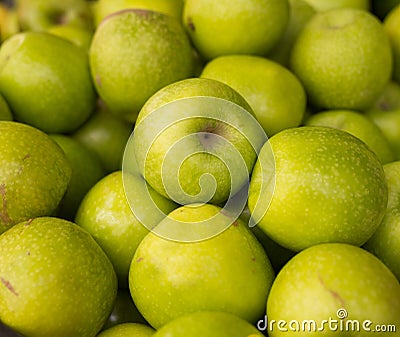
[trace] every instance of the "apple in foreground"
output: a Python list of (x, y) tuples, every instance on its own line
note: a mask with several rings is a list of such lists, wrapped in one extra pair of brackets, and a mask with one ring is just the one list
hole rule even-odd
[(98, 333), (112, 310), (117, 291), (117, 279), (111, 263), (100, 247), (88, 233), (75, 224), (62, 219), (47, 217), (42, 217), (26, 221), (18, 224), (0, 236), (0, 321), (27, 337), (69, 337), (73, 336), (92, 337)]
[[(235, 220), (221, 208), (208, 204), (197, 204), (180, 207), (172, 212), (156, 226), (157, 234), (150, 232), (143, 240), (137, 249), (131, 264), (129, 276), (129, 285), (132, 297), (137, 307), (149, 324), (157, 329), (179, 316), (201, 310), (227, 311), (253, 323), (263, 314), (269, 290), (275, 276), (269, 260), (261, 245), (245, 223), (239, 219)], [(220, 233), (198, 241), (176, 241), (160, 236), (174, 232), (186, 232), (185, 236), (201, 237), (206, 233), (212, 233), (216, 228), (220, 228)], [(224, 220), (230, 221), (231, 225), (225, 230)]]
[[(391, 271), (375, 256), (363, 249), (352, 245), (337, 243), (328, 243), (314, 246), (306, 249), (299, 253), (286, 264), (277, 276), (271, 289), (267, 305), (268, 325), (264, 324), (270, 337), (315, 336), (351, 336), (366, 337), (372, 335), (390, 337), (399, 336), (396, 330), (400, 325), (400, 284)], [(382, 328), (380, 332), (374, 330), (379, 324)]]
[(253, 171), (250, 184), (248, 205), (254, 222), (272, 239), (281, 245), (294, 251), (298, 251), (315, 244), (327, 242), (342, 242), (360, 246), (370, 238), (379, 225), (385, 213), (388, 195), (387, 186), (383, 168), (378, 158), (364, 142), (344, 131), (328, 127), (312, 126), (303, 126), (282, 131), (269, 139), (268, 146), (262, 149)]
[(242, 96), (229, 86), (219, 81), (203, 78), (193, 78), (176, 82), (158, 91), (145, 104), (139, 114), (132, 139), (133, 151), (140, 171), (146, 180), (156, 191), (180, 204), (187, 204), (201, 202), (222, 203), (242, 189), (249, 180), (249, 174), (255, 162), (257, 153), (267, 138), (265, 133), (252, 114), (252, 110)]
[(264, 335), (248, 322), (232, 314), (226, 312), (210, 311), (200, 311), (198, 312), (184, 315), (168, 323), (159, 329), (153, 336), (154, 337), (227, 337), (263, 337)]

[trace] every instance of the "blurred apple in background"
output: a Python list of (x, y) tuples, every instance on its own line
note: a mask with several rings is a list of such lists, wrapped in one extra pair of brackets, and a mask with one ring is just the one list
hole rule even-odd
[(370, 8), (370, 0), (304, 0), (317, 10), (320, 11), (324, 11), (332, 9), (343, 8), (349, 8), (362, 9), (368, 11)]
[(15, 120), (34, 126), (48, 133), (65, 133), (74, 131), (84, 123), (94, 111), (96, 99), (96, 94), (91, 80), (87, 52), (65, 39), (47, 33), (37, 32), (23, 32), (13, 36), (3, 43), (0, 48), (0, 92), (8, 103), (13, 113)]
[(154, 336), (155, 330), (148, 326), (140, 323), (124, 323), (112, 327), (107, 329), (103, 331), (96, 336), (101, 337), (124, 337), (128, 336), (141, 337), (149, 337)]
[(13, 120), (12, 112), (11, 111), (7, 103), (4, 98), (0, 93), (0, 120), (4, 120), (9, 121)]
[(313, 16), (300, 33), (294, 44), (291, 56), (290, 67), (302, 82), (308, 95), (309, 103), (319, 109), (346, 109), (363, 111), (375, 102), (389, 80), (392, 72), (392, 53), (389, 41), (382, 24), (376, 17), (364, 10), (346, 8), (320, 12)]
[(383, 24), (386, 33), (389, 38), (391, 44), (393, 55), (393, 79), (400, 83), (400, 3), (390, 11), (385, 18)]
[(329, 110), (327, 111), (322, 111), (315, 114), (306, 120), (305, 124), (311, 126), (324, 126), (336, 128), (348, 132), (354, 136), (355, 136), (367, 144), (370, 148), (378, 157), (383, 164), (393, 161), (395, 157), (388, 141), (378, 126), (373, 123), (368, 117), (359, 112), (348, 110)]
[(98, 0), (95, 6), (94, 11), (95, 25), (98, 26), (103, 19), (107, 16), (121, 10), (137, 8), (138, 9), (142, 9), (156, 11), (175, 17), (177, 20), (181, 21), (184, 0), (150, 0), (152, 1), (144, 0)]
[(289, 20), (289, 5), (288, 0), (254, 0), (238, 1), (233, 4), (228, 0), (212, 1), (214, 0), (186, 0), (184, 3), (183, 16), (183, 23), (195, 47), (204, 58), (209, 60), (218, 56), (230, 54), (245, 54), (266, 55), (278, 42), (283, 35), (287, 24)]
[(400, 86), (397, 82), (391, 81), (386, 86), (379, 97), (371, 107), (367, 109), (365, 113), (367, 117), (371, 119), (380, 129), (389, 143), (395, 156), (395, 159), (400, 160)]

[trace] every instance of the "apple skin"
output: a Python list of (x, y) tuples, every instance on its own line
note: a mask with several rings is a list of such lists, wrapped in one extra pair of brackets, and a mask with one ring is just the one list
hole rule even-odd
[(42, 31), (56, 24), (72, 24), (89, 29), (93, 29), (93, 19), (91, 9), (89, 3), (84, 0), (65, 0), (61, 1), (53, 0), (16, 0), (15, 5), (18, 16), (18, 20), (22, 30)]
[(255, 322), (262, 314), (265, 309), (269, 288), (272, 283), (274, 275), (270, 262), (261, 245), (248, 228), (240, 219), (236, 220), (216, 206), (207, 204), (183, 206), (174, 211), (156, 227), (164, 227), (165, 231), (174, 230), (174, 222), (183, 221), (190, 227), (190, 232), (200, 234), (207, 229), (204, 225), (196, 226), (193, 222), (211, 220), (210, 226), (218, 226), (213, 217), (218, 214), (233, 224), (219, 234), (202, 241), (192, 242), (183, 242), (170, 240), (150, 232), (139, 245), (131, 264), (129, 276), (129, 284), (132, 297), (137, 307), (149, 324), (157, 329), (181, 315), (203, 310), (227, 311), (251, 322)]
[(320, 12), (314, 15), (299, 34), (292, 49), (290, 61), (290, 67), (302, 82), (306, 90), (310, 104), (319, 109), (346, 109), (362, 111), (370, 107), (378, 97), (391, 76), (392, 68), (392, 53), (390, 43), (381, 23), (375, 16), (364, 10), (343, 8)]
[(47, 135), (39, 130), (27, 125), (11, 121), (0, 121), (0, 234), (19, 222), (38, 216), (47, 216), (53, 214), (68, 188), (72, 173), (70, 164), (62, 149)]
[(383, 25), (386, 33), (389, 38), (392, 49), (393, 55), (393, 70), (392, 77), (395, 81), (400, 82), (400, 22), (400, 4), (392, 9), (387, 15), (384, 20)]
[(154, 336), (155, 330), (148, 326), (143, 324), (137, 323), (123, 323), (110, 328), (101, 332), (97, 337), (124, 337), (128, 336), (141, 337), (149, 337)]
[(204, 58), (209, 60), (221, 55), (238, 54), (265, 55), (276, 45), (284, 33), (286, 25), (289, 19), (289, 5), (287, 0), (246, 0), (236, 1), (234, 7), (230, 0), (221, 0), (217, 1), (209, 0), (186, 0), (184, 4), (183, 15), (183, 23), (195, 47)]
[(370, 0), (304, 0), (317, 10), (320, 11), (325, 11), (333, 9), (342, 8), (350, 8), (359, 9), (367, 11), (370, 9)]
[[(156, 191), (180, 204), (186, 204), (200, 202), (223, 203), (242, 188), (249, 181), (249, 174), (254, 164), (257, 153), (266, 139), (266, 135), (251, 113), (251, 109), (242, 96), (229, 86), (219, 81), (202, 78), (193, 78), (176, 82), (158, 91), (145, 104), (139, 114), (133, 136), (133, 151), (140, 171), (146, 180)], [(202, 178), (215, 178), (206, 182)]]
[(104, 169), (108, 173), (110, 173), (121, 169), (122, 162), (125, 146), (131, 134), (133, 128), (132, 124), (124, 121), (112, 114), (104, 106), (100, 106), (86, 123), (85, 123), (72, 134), (72, 137), (77, 140), (97, 155)]
[(259, 332), (255, 327), (248, 322), (236, 316), (226, 312), (208, 311), (200, 311), (179, 317), (160, 328), (152, 337), (185, 337), (189, 336), (194, 337), (262, 337), (265, 336)]
[(90, 47), (92, 38), (93, 36), (93, 32), (87, 29), (80, 27), (78, 27), (72, 24), (66, 24), (62, 25), (56, 25), (49, 27), (46, 31), (51, 34), (61, 37), (67, 40), (72, 42), (78, 46), (83, 48), (86, 51), (88, 51)]
[[(305, 320), (315, 320), (319, 329), (323, 320), (338, 320), (338, 309), (346, 309), (347, 320), (358, 320), (360, 324), (360, 332), (340, 331), (340, 327), (335, 331), (329, 330), (329, 325), (325, 324), (323, 331), (309, 332), (279, 331), (277, 324), (268, 329), (269, 337), (316, 336), (351, 336), (366, 337), (371, 335), (371, 331), (365, 331), (362, 327), (363, 321), (368, 320), (373, 323), (372, 328), (379, 324), (394, 324), (398, 327), (400, 323), (400, 284), (393, 274), (378, 258), (361, 248), (346, 244), (336, 243), (329, 243), (310, 247), (299, 253), (286, 264), (277, 276), (271, 289), (267, 305), (267, 315), (269, 322), (282, 320), (286, 322), (286, 328), (289, 329), (289, 322), (295, 320), (301, 324)], [(398, 332), (376, 332), (372, 333), (377, 336), (398, 336)]]
[[(111, 261), (117, 274), (120, 288), (126, 288), (128, 285), (128, 276), (130, 264), (134, 254), (139, 244), (149, 231), (138, 219), (134, 214), (131, 209), (127, 199), (127, 194), (131, 198), (140, 199), (143, 194), (141, 189), (143, 177), (125, 174), (124, 178), (121, 170), (117, 171), (108, 175), (102, 179), (91, 188), (81, 203), (76, 216), (75, 222), (91, 234), (105, 252)], [(167, 214), (177, 207), (174, 203), (151, 191), (154, 203), (162, 210), (164, 214)], [(156, 212), (152, 212), (150, 208), (144, 218), (147, 224), (151, 223), (154, 226), (163, 219)], [(126, 187), (131, 190), (126, 192)]]
[(95, 337), (111, 312), (117, 291), (117, 279), (111, 263), (101, 249), (89, 234), (73, 223), (58, 218), (42, 217), (20, 223), (15, 226), (0, 236), (0, 273), (1, 277), (0, 290), (0, 318), (3, 323), (26, 336), (35, 337), (48, 337), (52, 336), (67, 337), (75, 336), (90, 337)]
[(250, 183), (248, 204), (254, 222), (273, 240), (282, 246), (294, 251), (298, 251), (313, 245), (326, 242), (342, 242), (361, 246), (370, 238), (379, 225), (384, 215), (387, 203), (388, 194), (386, 181), (382, 165), (377, 157), (364, 142), (344, 131), (326, 127), (305, 126), (282, 131), (269, 139), (269, 145), (262, 149), (253, 171)]
[(400, 200), (400, 184), (398, 179), (400, 172), (400, 161), (397, 161), (384, 165), (385, 174), (388, 186), (388, 203), (385, 217), (374, 234), (363, 247), (375, 255), (388, 266), (400, 281), (400, 212), (399, 208)]
[(105, 173), (100, 161), (97, 156), (72, 137), (66, 135), (56, 134), (50, 134), (50, 138), (54, 140), (63, 150), (72, 168), (72, 175), (66, 192), (57, 208), (56, 215), (61, 218), (73, 221), (78, 208), (83, 198), (93, 185), (103, 177)]
[(313, 115), (305, 121), (305, 125), (312, 126), (323, 126), (336, 128), (348, 132), (366, 143), (370, 148), (378, 157), (383, 164), (394, 161), (395, 157), (390, 145), (387, 139), (377, 125), (373, 123), (370, 119), (363, 114), (355, 111), (347, 110), (329, 110), (327, 111), (321, 111)]
[(183, 0), (154, 0), (150, 1), (144, 0), (98, 0), (94, 11), (95, 25), (98, 26), (103, 19), (107, 16), (118, 11), (131, 8), (147, 9), (148, 10), (157, 11), (174, 17), (180, 21), (182, 16)]
[(192, 76), (194, 68), (194, 61), (192, 49), (190, 42), (180, 22), (168, 15), (158, 12), (141, 9), (127, 9), (108, 16), (97, 29), (93, 37), (89, 53), (90, 65), (93, 81), (100, 96), (111, 111), (122, 118), (131, 122), (135, 121), (139, 111), (147, 99), (159, 89), (173, 82)]
[(202, 72), (201, 77), (208, 78), (220, 81), (230, 86), (237, 91), (245, 98), (252, 108), (256, 118), (268, 136), (270, 136), (286, 128), (299, 126), (303, 118), (306, 106), (306, 96), (305, 91), (301, 83), (294, 74), (279, 64), (275, 62), (259, 56), (239, 55), (227, 55), (215, 58), (206, 64)]
[(13, 119), (12, 113), (7, 103), (2, 95), (0, 95), (0, 120), (8, 121), (12, 121)]
[(88, 119), (95, 108), (96, 96), (89, 72), (87, 54), (80, 48), (65, 39), (43, 32), (23, 32), (13, 36), (3, 43), (0, 49), (0, 91), (9, 104), (16, 120), (36, 127), (48, 133), (65, 133), (74, 131)]

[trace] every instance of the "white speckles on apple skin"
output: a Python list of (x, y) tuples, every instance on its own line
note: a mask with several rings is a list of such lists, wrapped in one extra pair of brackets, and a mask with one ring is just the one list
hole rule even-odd
[[(270, 139), (276, 162), (276, 185), (271, 203), (259, 224), (266, 233), (283, 246), (297, 251), (318, 243), (329, 242), (346, 242), (361, 246), (366, 242), (376, 229), (382, 219), (387, 201), (387, 187), (382, 166), (374, 153), (363, 143), (354, 137), (343, 131), (322, 127), (303, 127), (284, 131)], [(250, 187), (249, 208), (254, 211), (256, 201), (254, 196), (259, 190), (260, 169), (253, 171), (255, 183), (251, 182)], [(262, 208), (262, 196), (257, 207)]]

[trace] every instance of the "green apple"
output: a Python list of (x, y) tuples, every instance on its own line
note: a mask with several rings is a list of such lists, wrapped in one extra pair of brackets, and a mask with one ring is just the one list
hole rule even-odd
[(62, 38), (47, 33), (31, 32), (23, 32), (15, 35), (5, 41), (0, 47), (0, 92), (8, 102), (16, 120), (36, 127), (48, 133), (64, 133), (73, 131), (86, 121), (94, 109), (96, 97), (89, 70), (87, 53), (81, 48)]
[(0, 234), (17, 223), (34, 217), (51, 215), (56, 209), (67, 189), (71, 178), (71, 168), (68, 160), (60, 147), (44, 133), (30, 126), (10, 121), (0, 121)]
[(322, 111), (313, 115), (306, 120), (305, 124), (311, 126), (323, 126), (336, 128), (347, 132), (357, 137), (368, 145), (370, 148), (378, 157), (383, 164), (391, 162), (395, 159), (394, 154), (388, 141), (377, 125), (372, 122), (369, 118), (359, 112), (348, 110), (330, 110), (328, 111)]
[(270, 136), (284, 129), (299, 126), (303, 118), (306, 106), (306, 95), (303, 86), (296, 76), (287, 69), (275, 62), (259, 56), (239, 55), (228, 55), (215, 58), (206, 64), (202, 72), (201, 77), (217, 80), (227, 84), (240, 93), (248, 102), (252, 108), (256, 118), (268, 136)]
[(121, 169), (122, 162), (125, 146), (131, 134), (133, 128), (132, 124), (121, 120), (112, 114), (105, 108), (102, 107), (95, 112), (87, 122), (74, 132), (72, 136), (97, 155), (100, 160), (105, 171), (109, 173)]
[(183, 15), (183, 23), (194, 45), (203, 57), (209, 60), (218, 56), (230, 54), (245, 54), (266, 55), (278, 42), (283, 35), (289, 19), (289, 5), (287, 0), (243, 0), (237, 1), (233, 4), (228, 0), (221, 0), (217, 1), (209, 0), (186, 0), (184, 4)]
[[(242, 96), (229, 86), (219, 81), (202, 78), (194, 78), (180, 81), (165, 87), (152, 96), (146, 103), (139, 114), (132, 139), (133, 145), (133, 154), (137, 161), (140, 171), (146, 180), (156, 191), (180, 204), (186, 204), (200, 202), (223, 203), (242, 189), (248, 182), (250, 172), (255, 162), (257, 153), (266, 139), (265, 133), (251, 113), (251, 109)], [(243, 209), (236, 209), (230, 211), (239, 213)]]
[(6, 4), (0, 3), (0, 41), (2, 42), (13, 35), (18, 33), (20, 30), (17, 13), (15, 9), (16, 8), (10, 7)]
[[(129, 284), (132, 297), (137, 307), (147, 321), (157, 329), (179, 316), (197, 311), (206, 310), (226, 311), (236, 315), (250, 322), (255, 322), (264, 312), (269, 289), (274, 278), (274, 273), (268, 258), (261, 245), (243, 221), (235, 218), (217, 206), (206, 204), (193, 204), (176, 209), (156, 227), (157, 234), (150, 232), (139, 245), (131, 264), (129, 276)], [(176, 237), (178, 232), (185, 232), (183, 236), (202, 237), (205, 232), (221, 227), (226, 220), (231, 224), (228, 228), (208, 239), (194, 242), (184, 242), (167, 239), (159, 234), (167, 234)], [(179, 226), (183, 223), (184, 227)]]
[(137, 323), (124, 323), (112, 327), (108, 329), (103, 331), (96, 336), (101, 337), (124, 337), (128, 336), (137, 337), (149, 337), (154, 336), (155, 330), (148, 326), (143, 324)]
[(103, 331), (104, 330), (123, 323), (136, 323), (147, 324), (146, 320), (145, 320), (136, 307), (133, 301), (128, 289), (119, 288), (117, 294), (113, 309), (111, 313), (103, 327)]
[(384, 20), (384, 19), (389, 12), (396, 6), (400, 4), (400, 0), (371, 0), (372, 11), (376, 16), (382, 20)]
[(280, 63), (285, 66), (288, 67), (292, 47), (300, 32), (304, 27), (308, 21), (312, 18), (316, 11), (312, 6), (308, 4), (306, 0), (289, 0), (290, 8), (289, 22), (288, 23), (284, 34), (277, 45), (268, 53), (268, 58)]
[(13, 120), (13, 116), (8, 104), (5, 100), (3, 96), (0, 93), (0, 120), (11, 121)]
[(320, 11), (324, 11), (333, 9), (344, 8), (350, 8), (359, 9), (367, 11), (370, 9), (370, 0), (304, 0), (317, 10)]
[(269, 139), (269, 145), (262, 149), (253, 171), (250, 184), (248, 205), (254, 222), (273, 240), (284, 247), (294, 251), (298, 251), (313, 245), (326, 242), (342, 242), (361, 246), (372, 236), (384, 216), (388, 195), (385, 177), (381, 162), (364, 142), (344, 131), (328, 127), (312, 126), (305, 126), (282, 131)]
[(246, 321), (232, 314), (226, 312), (210, 311), (202, 311), (189, 314), (177, 318), (159, 329), (152, 337), (185, 337), (189, 336), (194, 337), (263, 337), (263, 335), (252, 325)]
[(388, 203), (386, 213), (384, 218), (380, 225), (370, 240), (366, 243), (364, 247), (384, 262), (389, 267), (399, 280), (400, 280), (400, 215), (399, 204), (400, 206), (400, 184), (398, 179), (400, 172), (400, 161), (397, 161), (384, 165), (385, 174), (388, 186)]
[(386, 33), (389, 38), (391, 44), (393, 55), (393, 79), (400, 83), (400, 4), (391, 10), (385, 18), (383, 25)]
[(367, 337), (372, 335), (390, 337), (399, 336), (395, 330), (400, 324), (400, 284), (393, 274), (378, 258), (361, 248), (341, 243), (327, 243), (311, 247), (299, 253), (288, 262), (277, 276), (271, 289), (267, 305), (268, 331), (269, 337), (316, 336), (348, 336)]
[(391, 146), (397, 160), (400, 160), (400, 85), (394, 81), (390, 81), (385, 87), (381, 94), (374, 104), (370, 108), (366, 110), (365, 114), (379, 127)]
[(47, 32), (52, 34), (66, 39), (83, 48), (88, 51), (90, 47), (93, 34), (93, 32), (87, 29), (71, 24), (65, 24), (63, 25), (55, 25), (48, 28)]
[(69, 337), (73, 336), (92, 337), (96, 335), (103, 325), (112, 309), (117, 291), (117, 279), (111, 263), (101, 249), (89, 234), (73, 223), (58, 218), (42, 217), (19, 223), (0, 236), (0, 321), (27, 337)]
[(42, 31), (56, 24), (68, 24), (72, 23), (75, 25), (87, 28), (93, 28), (93, 21), (91, 9), (87, 1), (83, 0), (65, 0), (61, 1), (55, 0), (15, 0), (15, 5), (18, 15), (18, 20), (21, 27), (24, 30)]
[(300, 33), (293, 46), (290, 61), (290, 67), (302, 82), (306, 90), (310, 104), (320, 109), (346, 109), (362, 111), (371, 106), (381, 93), (390, 78), (392, 70), (392, 54), (389, 40), (380, 21), (367, 11), (348, 8), (320, 12), (313, 16)]
[[(136, 249), (139, 244), (149, 231), (134, 215), (127, 200), (127, 197), (141, 200), (143, 193), (142, 177), (133, 175), (122, 175), (122, 171), (117, 171), (108, 175), (99, 181), (96, 185), (92, 187), (83, 200), (78, 210), (75, 221), (80, 226), (89, 232), (103, 249), (111, 261), (118, 276), (120, 289), (128, 286), (128, 275), (130, 264)], [(177, 207), (173, 202), (151, 191), (154, 202), (166, 215)], [(163, 219), (157, 212), (153, 212), (149, 206), (143, 220), (148, 224), (156, 225)]]
[(164, 86), (176, 81), (192, 76), (194, 63), (192, 48), (183, 28), (179, 21), (169, 15), (144, 9), (132, 9), (115, 13), (107, 17), (97, 29), (94, 35), (90, 50), (90, 63), (93, 80), (100, 96), (111, 111), (117, 115), (130, 121), (134, 122), (141, 107), (149, 97)]
[(103, 19), (107, 16), (121, 10), (134, 8), (151, 10), (160, 12), (174, 17), (181, 20), (182, 14), (183, 4), (183, 0), (154, 0), (150, 1), (146, 0), (98, 0), (94, 13), (95, 25), (98, 26)]
[(69, 136), (58, 134), (53, 134), (49, 136), (61, 147), (70, 163), (72, 170), (71, 179), (67, 190), (57, 209), (56, 216), (69, 220), (73, 220), (80, 204), (83, 198), (92, 186), (104, 176), (104, 170), (99, 159), (95, 154), (85, 147), (75, 139)]

